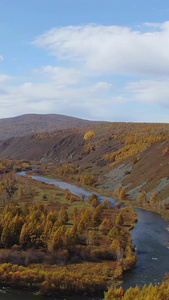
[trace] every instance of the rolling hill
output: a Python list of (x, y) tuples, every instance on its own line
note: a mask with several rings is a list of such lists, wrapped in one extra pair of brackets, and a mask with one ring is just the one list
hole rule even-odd
[(95, 122), (93, 121), (85, 120), (73, 117), (56, 114), (26, 114), (20, 116), (9, 118), (0, 119), (0, 140), (8, 139), (8, 138), (28, 135), (28, 134), (32, 133), (43, 132), (51, 132), (55, 130), (70, 128), (87, 125), (88, 124), (94, 124)]

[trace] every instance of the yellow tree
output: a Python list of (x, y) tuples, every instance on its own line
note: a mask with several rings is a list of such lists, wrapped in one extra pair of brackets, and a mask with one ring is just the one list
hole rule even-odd
[(59, 212), (59, 219), (60, 219), (62, 223), (66, 223), (68, 220), (68, 215), (66, 210), (64, 206), (62, 206)]
[(123, 257), (123, 249), (121, 245), (120, 241), (119, 241), (116, 239), (115, 238), (110, 246), (111, 251), (112, 250), (115, 257), (119, 262), (121, 262)]
[(122, 200), (124, 200), (126, 193), (125, 195), (125, 191), (124, 188), (121, 188), (119, 195), (119, 199)]
[(108, 234), (108, 233), (112, 228), (113, 224), (111, 220), (112, 219), (106, 218), (104, 218), (104, 219), (99, 227), (99, 229), (102, 233), (107, 234)]
[(100, 224), (101, 220), (101, 216), (99, 211), (95, 210), (92, 216), (92, 226), (96, 227), (97, 226)]
[(122, 226), (124, 222), (123, 217), (121, 213), (120, 212), (116, 218), (116, 224), (121, 226), (121, 224)]
[(102, 202), (102, 206), (104, 209), (108, 209), (109, 207), (109, 203), (108, 199), (104, 199), (103, 204)]
[(84, 136), (84, 140), (87, 140), (85, 141), (89, 140), (95, 136), (95, 132), (93, 131), (90, 131), (86, 132)]
[(55, 253), (58, 249), (63, 248), (65, 242), (65, 238), (66, 228), (65, 226), (60, 226), (57, 231), (53, 232), (51, 235), (50, 242), (49, 240), (48, 246), (48, 250), (53, 253)]
[(118, 288), (120, 289), (115, 289), (112, 285), (106, 293), (105, 292), (104, 300), (122, 300), (125, 292), (124, 291), (122, 287)]
[(137, 200), (139, 204), (141, 204), (145, 206), (147, 202), (146, 192), (144, 191), (142, 191), (138, 196)]
[(94, 230), (89, 230), (88, 233), (88, 242), (87, 240), (89, 246), (90, 245), (95, 245), (95, 239), (96, 241), (95, 237), (95, 233), (96, 234)]
[(150, 198), (150, 204), (152, 207), (156, 207), (158, 203), (157, 198), (157, 194), (155, 193), (153, 193)]
[(99, 204), (97, 199), (93, 199), (92, 203), (90, 204), (94, 207), (97, 207)]
[(121, 231), (122, 230), (118, 229), (115, 225), (110, 231), (108, 235), (108, 237), (112, 242), (115, 238), (116, 239), (121, 241)]

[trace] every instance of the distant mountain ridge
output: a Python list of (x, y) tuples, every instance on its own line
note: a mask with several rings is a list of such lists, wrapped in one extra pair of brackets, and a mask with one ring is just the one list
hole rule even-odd
[(13, 137), (18, 137), (28, 135), (33, 132), (36, 133), (47, 132), (51, 132), (56, 130), (65, 129), (82, 126), (89, 125), (97, 123), (97, 121), (94, 121), (86, 120), (74, 117), (56, 114), (24, 114), (26, 115), (22, 115), (14, 117), (8, 118), (0, 119), (0, 140), (4, 140)]

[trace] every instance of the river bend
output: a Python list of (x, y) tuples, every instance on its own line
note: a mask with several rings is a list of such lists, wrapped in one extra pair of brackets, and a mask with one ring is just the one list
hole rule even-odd
[[(131, 286), (150, 284), (150, 283), (157, 284), (161, 282), (166, 273), (169, 273), (169, 249), (168, 247), (169, 233), (167, 229), (169, 223), (164, 220), (159, 214), (139, 208), (135, 207), (134, 208), (138, 216), (138, 221), (134, 227), (131, 231), (133, 243), (136, 247), (137, 261), (135, 268), (126, 272), (123, 277), (124, 282), (123, 285), (125, 289)], [(71, 184), (64, 182), (46, 178), (38, 176), (31, 176), (32, 179), (47, 183), (48, 184), (52, 184), (61, 188), (70, 190), (73, 193), (77, 195), (85, 195), (85, 200), (90, 194), (94, 193), (89, 191)], [(10, 292), (6, 294), (0, 292), (0, 296), (2, 300), (10, 300), (15, 299), (16, 294), (16, 299), (20, 299), (18, 294), (15, 292), (11, 294)], [(26, 292), (20, 292), (24, 299), (34, 299), (34, 296)], [(114, 206), (116, 202), (113, 198), (106, 197), (110, 203), (110, 205)], [(22, 176), (26, 176), (26, 173), (24, 171), (16, 173)], [(104, 196), (97, 194), (100, 200), (102, 201), (106, 198)], [(43, 300), (43, 297), (38, 298)]]
[[(168, 247), (169, 233), (167, 229), (169, 223), (164, 220), (159, 214), (143, 209), (134, 206), (134, 208), (138, 216), (138, 221), (134, 227), (131, 231), (133, 244), (136, 246), (137, 262), (135, 268), (131, 270), (126, 272), (123, 277), (124, 282), (123, 286), (126, 288), (138, 284), (142, 286), (149, 283), (158, 284), (162, 280), (166, 273), (169, 273), (169, 249)], [(52, 184), (58, 186), (63, 189), (68, 189), (73, 193), (77, 195), (85, 195), (85, 200), (90, 194), (94, 193), (80, 187), (64, 182), (46, 178), (38, 176), (32, 176), (31, 175), (32, 179), (44, 182), (48, 184)], [(109, 200), (110, 205), (114, 206), (116, 202), (114, 199), (107, 197), (105, 198)], [(105, 197), (96, 193), (98, 196), (100, 201), (104, 201)], [(26, 176), (26, 173), (23, 171), (18, 173), (18, 175)]]

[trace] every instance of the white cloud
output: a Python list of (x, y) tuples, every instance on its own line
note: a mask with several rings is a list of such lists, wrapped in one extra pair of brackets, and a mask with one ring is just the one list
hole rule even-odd
[(92, 91), (106, 90), (108, 90), (112, 88), (113, 86), (113, 84), (112, 83), (104, 82), (97, 82), (92, 89), (94, 90)]
[(73, 68), (55, 67), (48, 65), (49, 66), (45, 66), (38, 70), (35, 70), (35, 72), (46, 75), (46, 79), (48, 75), (48, 80), (52, 80), (55, 81), (55, 84), (60, 85), (73, 85), (79, 83), (82, 77), (82, 73), (79, 71)]
[(131, 92), (134, 96), (134, 99), (139, 101), (144, 102), (155, 104), (157, 104), (161, 106), (169, 107), (169, 79), (167, 80), (162, 81), (148, 80), (142, 80), (138, 82), (132, 82), (127, 85), (127, 90)]
[(143, 24), (147, 27), (150, 27), (155, 29), (158, 30), (156, 29), (160, 30), (164, 27), (166, 26), (164, 24), (168, 22), (162, 23), (156, 23), (146, 22)]
[(110, 72), (121, 74), (136, 75), (169, 75), (169, 21), (161, 24), (152, 24), (146, 27), (146, 32), (136, 31), (132, 30), (131, 28), (119, 26), (101, 26), (97, 25), (75, 26), (71, 26), (58, 28), (54, 28), (38, 37), (36, 39), (32, 44), (48, 49), (52, 55), (54, 55), (61, 60), (77, 60), (85, 63), (90, 70), (94, 70)]
[(8, 117), (9, 114), (9, 107), (13, 114), (16, 115), (29, 112), (44, 113), (51, 113), (51, 112), (64, 114), (78, 116), (84, 118), (98, 119), (100, 118), (102, 119), (107, 116), (111, 114), (108, 106), (114, 103), (119, 103), (125, 100), (120, 97), (105, 97), (100, 94), (98, 96), (98, 91), (106, 90), (112, 87), (112, 85), (108, 83), (104, 82), (99, 82), (95, 85), (90, 84), (86, 87), (80, 86), (63, 86), (55, 84), (55, 80), (50, 82), (43, 82), (39, 83), (27, 82), (19, 86), (13, 87), (8, 87), (6, 93), (2, 93), (0, 99), (1, 112), (5, 117), (5, 110)]
[[(0, 103), (1, 110), (0, 113), (0, 118), (12, 116), (30, 112), (39, 113), (56, 113), (70, 115), (88, 119), (116, 121), (147, 121), (160, 122), (169, 121), (168, 117), (167, 110), (159, 107), (159, 110), (155, 109), (153, 105), (154, 101), (152, 96), (152, 103), (149, 99), (149, 96), (145, 97), (148, 92), (156, 94), (158, 90), (154, 90), (156, 85), (158, 82), (143, 81), (141, 82), (134, 82), (129, 84), (126, 88), (126, 97), (123, 89), (117, 97), (113, 92), (114, 86), (110, 89), (111, 93), (106, 96), (98, 91), (104, 91), (104, 89), (94, 91), (94, 88), (97, 84), (82, 87), (66, 86), (68, 87), (55, 85), (55, 82), (43, 82), (39, 83), (27, 82), (19, 86), (13, 87), (8, 87), (6, 91), (1, 92)], [(159, 90), (157, 102), (159, 104), (161, 90), (167, 87), (168, 82), (167, 82), (157, 86)], [(143, 101), (148, 102), (147, 106), (144, 105)], [(169, 93), (167, 90), (165, 94)], [(167, 102), (167, 95), (166, 97), (166, 104)], [(100, 85), (98, 81), (98, 87)], [(106, 81), (104, 86), (106, 87)], [(148, 105), (149, 111), (147, 108)]]
[(4, 82), (5, 81), (10, 79), (11, 77), (5, 74), (0, 74), (0, 83)]
[(3, 61), (4, 59), (4, 58), (1, 54), (0, 56), (0, 61)]

